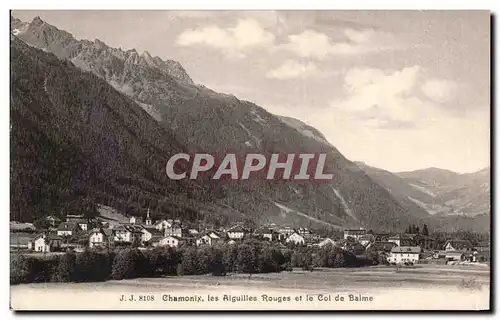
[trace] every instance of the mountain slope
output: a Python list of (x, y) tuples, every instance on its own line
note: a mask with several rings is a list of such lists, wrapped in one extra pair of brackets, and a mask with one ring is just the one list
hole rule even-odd
[(434, 197), (418, 188), (416, 188), (411, 185), (405, 180), (397, 175), (385, 170), (369, 166), (360, 161), (355, 163), (374, 180), (379, 184), (385, 188), (402, 204), (411, 212), (420, 217), (425, 217), (429, 215), (427, 208), (431, 206), (435, 203)]
[(349, 161), (334, 147), (325, 141), (318, 131), (294, 120), (276, 117), (255, 104), (240, 100), (232, 96), (217, 93), (202, 86), (193, 84), (189, 77), (181, 72), (180, 64), (173, 63), (177, 68), (166, 67), (159, 59), (152, 58), (146, 53), (140, 55), (134, 50), (125, 51), (109, 47), (100, 41), (76, 40), (71, 35), (36, 18), (31, 23), (25, 24), (15, 33), (19, 38), (33, 46), (52, 52), (61, 59), (67, 59), (80, 68), (90, 71), (136, 102), (157, 121), (157, 126), (173, 133), (175, 139), (191, 153), (199, 151), (220, 155), (231, 152), (241, 156), (254, 152), (267, 154), (276, 153), (327, 153), (326, 172), (335, 172), (333, 181), (326, 183), (311, 181), (249, 180), (244, 182), (232, 183), (217, 181), (203, 181), (203, 186), (214, 190), (221, 196), (212, 199), (214, 205), (228, 209), (256, 222), (272, 222), (299, 225), (308, 224), (335, 227), (363, 226), (379, 230), (401, 230), (418, 218), (401, 205), (387, 190), (376, 183), (353, 163)]
[(110, 204), (130, 214), (142, 214), (141, 209), (148, 204), (154, 209), (170, 215), (180, 214), (188, 210), (198, 210), (206, 200), (218, 196), (205, 186), (192, 181), (173, 181), (166, 178), (164, 173), (165, 155), (185, 150), (168, 129), (164, 128), (132, 101), (111, 87), (108, 83), (91, 73), (81, 71), (68, 61), (61, 61), (53, 55), (28, 46), (15, 37), (11, 37), (11, 104), (10, 108), (11, 122), (11, 219), (27, 221), (43, 215), (68, 213), (66, 204), (86, 196), (94, 201)]

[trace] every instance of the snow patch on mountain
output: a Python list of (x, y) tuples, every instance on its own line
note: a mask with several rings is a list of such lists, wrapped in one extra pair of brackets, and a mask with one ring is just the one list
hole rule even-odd
[(254, 117), (253, 120), (258, 123), (264, 126), (268, 126), (268, 125), (267, 121), (262, 118), (257, 112), (255, 109), (252, 109), (251, 112)]
[(249, 129), (240, 122), (238, 122), (238, 125), (253, 139), (256, 143), (258, 147), (260, 144), (260, 139), (254, 136)]
[(311, 138), (317, 141), (328, 145), (331, 146), (331, 144), (323, 137), (317, 134), (310, 129), (309, 129), (307, 125), (296, 119), (290, 118), (289, 117), (277, 116), (280, 121), (292, 128), (296, 130), (304, 136), (310, 138)]
[(137, 104), (142, 108), (151, 116), (157, 121), (160, 122), (163, 120), (161, 115), (155, 107), (149, 104), (141, 103), (143, 102), (136, 101)]
[(336, 196), (341, 202), (341, 204), (343, 208), (346, 213), (357, 221), (358, 221), (358, 219), (355, 215), (354, 213), (349, 207), (347, 203), (341, 194), (340, 191), (332, 187), (331, 187), (334, 192)]
[(430, 190), (424, 187), (425, 186), (416, 185), (418, 184), (409, 183), (409, 185), (416, 189), (433, 197), (436, 197), (436, 194)]

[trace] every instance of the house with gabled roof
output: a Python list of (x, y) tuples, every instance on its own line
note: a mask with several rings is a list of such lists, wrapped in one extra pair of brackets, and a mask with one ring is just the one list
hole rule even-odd
[(166, 219), (162, 219), (160, 220), (155, 222), (154, 225), (156, 229), (162, 231), (171, 226), (173, 222)]
[(293, 243), (297, 245), (304, 245), (306, 241), (305, 241), (304, 237), (296, 232), (294, 232), (285, 239), (285, 242), (288, 243)]
[(50, 215), (45, 218), (45, 219), (49, 224), (50, 225), (54, 227), (59, 225), (62, 221), (61, 219), (55, 216), (51, 215)]
[(162, 246), (177, 247), (183, 244), (184, 242), (184, 240), (182, 238), (174, 236), (166, 236), (162, 238), (157, 242), (155, 242), (156, 244), (156, 246)]
[(80, 232), (82, 231), (77, 221), (72, 221), (68, 222), (61, 222), (57, 229), (57, 235), (60, 236), (72, 236), (76, 235)]
[(122, 224), (113, 227), (112, 232), (113, 230), (113, 239), (116, 245), (122, 244), (136, 246), (140, 245), (142, 237), (142, 227), (137, 225)]
[(62, 245), (63, 237), (51, 234), (40, 233), (31, 240), (28, 244), (28, 248), (37, 252), (51, 252), (60, 250)]
[(322, 239), (321, 241), (315, 244), (315, 246), (317, 246), (321, 248), (330, 245), (330, 246), (334, 246), (338, 243), (332, 239), (327, 237), (327, 238)]
[(142, 243), (151, 243), (151, 241), (150, 240), (154, 237), (152, 236), (163, 237), (165, 233), (157, 229), (153, 226), (144, 226), (141, 231), (142, 231), (142, 235), (141, 239)]
[(247, 229), (240, 225), (237, 225), (230, 228), (226, 231), (229, 238), (232, 239), (242, 239), (245, 235), (249, 233), (249, 232)]
[(445, 243), (444, 247), (444, 251), (471, 251), (473, 248), (472, 244), (467, 240), (449, 240)]
[(113, 241), (113, 237), (112, 230), (110, 229), (99, 228), (95, 228), (91, 230), (90, 229), (88, 243), (90, 248), (97, 247), (109, 247), (111, 246)]
[(198, 235), (198, 236), (195, 241), (196, 245), (209, 245), (222, 244), (227, 239), (226, 235), (219, 232), (213, 231), (208, 231)]
[(181, 237), (186, 233), (183, 229), (181, 225), (178, 223), (175, 222), (171, 224), (171, 226), (164, 229), (164, 235), (167, 236), (172, 236)]

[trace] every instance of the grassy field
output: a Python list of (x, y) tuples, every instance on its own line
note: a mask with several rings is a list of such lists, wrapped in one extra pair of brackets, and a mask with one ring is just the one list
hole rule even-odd
[[(392, 309), (404, 310), (427, 309), (477, 310), (489, 308), (489, 268), (483, 268), (467, 266), (417, 266), (413, 268), (377, 267), (342, 269), (324, 269), (311, 272), (299, 271), (251, 275), (239, 274), (222, 277), (202, 276), (190, 276), (112, 281), (102, 283), (36, 284), (11, 286), (11, 300), (14, 307), (22, 308), (49, 309), (56, 307), (62, 308), (99, 309), (119, 308), (134, 309), (251, 309), (314, 309), (342, 310), (349, 309), (364, 310), (379, 309), (383, 310)], [(161, 298), (166, 294), (173, 295), (198, 295), (205, 298), (204, 302), (192, 303), (164, 303)], [(223, 297), (225, 295), (239, 296), (248, 295), (257, 297), (257, 302), (234, 302), (222, 301), (207, 303), (208, 295)], [(144, 303), (135, 301), (127, 303), (119, 302), (119, 296), (131, 294), (153, 296), (155, 300)], [(260, 301), (263, 294), (282, 297), (289, 296), (293, 301), (285, 303), (273, 303)], [(346, 302), (318, 302), (319, 293), (325, 296), (345, 296)], [(349, 295), (360, 295), (374, 298), (369, 302), (349, 302)], [(297, 296), (313, 295), (314, 301), (294, 301)]]
[(16, 232), (15, 232), (11, 232), (10, 235), (10, 244), (13, 245), (27, 245), (30, 240), (38, 234), (34, 233)]

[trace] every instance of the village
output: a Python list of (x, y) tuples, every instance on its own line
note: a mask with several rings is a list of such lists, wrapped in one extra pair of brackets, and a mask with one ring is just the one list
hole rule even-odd
[(127, 223), (110, 224), (99, 219), (86, 219), (81, 215), (68, 215), (65, 221), (51, 215), (45, 218), (49, 227), (45, 230), (36, 230), (32, 224), (23, 224), (33, 229), (33, 237), (23, 243), (15, 240), (15, 233), (11, 240), (11, 249), (41, 254), (73, 251), (80, 252), (86, 248), (105, 249), (128, 247), (133, 247), (145, 250), (160, 247), (201, 246), (230, 245), (251, 238), (275, 243), (284, 248), (291, 247), (314, 247), (321, 248), (329, 245), (338, 247), (357, 256), (372, 254), (382, 255), (388, 264), (402, 264), (433, 263), (438, 264), (469, 263), (488, 263), (490, 258), (489, 245), (473, 246), (470, 241), (461, 239), (450, 239), (440, 247), (435, 240), (427, 235), (403, 233), (397, 234), (376, 234), (363, 228), (344, 230), (343, 237), (322, 237), (306, 228), (279, 227), (275, 224), (263, 225), (252, 230), (242, 224), (236, 224), (228, 228), (206, 228), (199, 230), (185, 226), (180, 219), (163, 219), (156, 221), (151, 220), (149, 210), (145, 218), (132, 216)]

